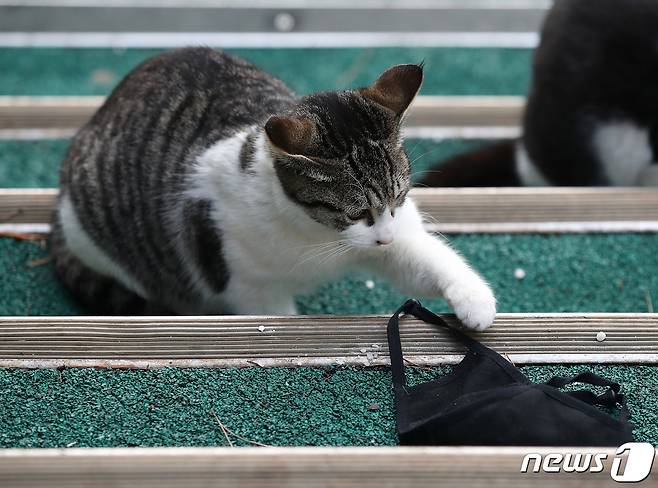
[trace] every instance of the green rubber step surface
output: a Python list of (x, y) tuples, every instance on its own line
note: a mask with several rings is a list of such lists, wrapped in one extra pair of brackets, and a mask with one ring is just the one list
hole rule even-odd
[[(69, 141), (62, 139), (44, 139), (40, 140), (17, 141), (13, 140), (0, 140), (0, 188), (53, 188), (59, 186), (59, 177), (58, 173), (61, 162), (65, 156)], [(415, 182), (419, 179), (425, 171), (438, 162), (456, 154), (482, 146), (488, 142), (483, 140), (449, 140), (437, 141), (418, 139), (406, 139), (405, 145), (409, 159), (412, 163), (412, 172)]]
[[(501, 311), (614, 311), (645, 312), (658, 297), (658, 258), (655, 252), (658, 247), (658, 237), (653, 234), (622, 235), (575, 235), (553, 236), (462, 235), (452, 237), (451, 241), (492, 283), (498, 292)], [(3, 239), (0, 243), (0, 272), (9, 278), (0, 283), (0, 315), (61, 315), (81, 313), (56, 283), (49, 265), (30, 266), (46, 255), (46, 251), (33, 243), (19, 242)], [(58, 162), (62, 159), (68, 142), (64, 140), (0, 141), (0, 187), (56, 187)], [(368, 277), (359, 276), (329, 285), (317, 293), (300, 301), (300, 310), (310, 313), (387, 313), (395, 308), (403, 297), (379, 280), (371, 291), (363, 284)], [(449, 140), (441, 142), (422, 140), (408, 140), (407, 147), (416, 177), (433, 162), (463, 150), (481, 145), (484, 141)], [(526, 269), (526, 278), (520, 282), (512, 276), (517, 266)], [(442, 302), (436, 302), (443, 310), (447, 310)]]
[[(386, 68), (394, 64), (426, 62), (424, 86), (421, 95), (520, 95), (526, 93), (530, 72), (532, 50), (496, 48), (375, 48), (309, 49), (232, 49), (228, 51), (251, 61), (271, 73), (279, 77), (298, 93), (305, 94), (314, 91), (350, 88), (369, 84)], [(2, 48), (0, 52), (0, 95), (105, 95), (138, 63), (161, 51), (153, 49), (126, 49)]]
[[(288, 369), (201, 369), (121, 370), (68, 369), (64, 370), (0, 370), (0, 447), (45, 447), (194, 446), (228, 445), (212, 411), (229, 430), (246, 439), (270, 445), (392, 445), (397, 444), (390, 372), (385, 368), (324, 370), (310, 368)], [(556, 375), (571, 375), (588, 369), (622, 383), (622, 391), (626, 393), (637, 440), (658, 444), (658, 369), (654, 367), (632, 366), (555, 366), (547, 367), (528, 366), (520, 368), (534, 382), (544, 382)], [(439, 374), (437, 370), (431, 371), (409, 369), (410, 383), (426, 381)], [(232, 437), (235, 445), (249, 445), (245, 441)]]
[[(153, 371), (76, 369), (66, 370), (0, 370), (0, 447), (227, 445), (211, 411), (230, 429), (248, 439), (271, 445), (388, 445), (396, 443), (389, 370), (381, 368), (324, 370), (311, 368), (287, 369), (166, 369)], [(498, 297), (501, 312), (646, 312), (658, 299), (658, 234), (595, 235), (463, 235), (450, 237), (450, 241), (492, 283)], [(251, 49), (231, 50), (280, 77), (301, 94), (321, 90), (345, 88), (368, 84), (384, 69), (392, 64), (425, 61), (427, 67), (423, 95), (524, 95), (528, 86), (531, 50), (513, 49)], [(105, 95), (136, 64), (159, 51), (150, 50), (68, 49), (0, 49), (0, 95)], [(0, 309), (1, 315), (73, 315), (85, 313), (56, 282), (51, 264), (42, 262), (48, 251), (38, 243), (4, 239), (0, 239)], [(528, 366), (521, 369), (534, 381), (544, 381), (557, 374), (566, 375), (589, 369), (621, 382), (628, 397), (638, 440), (658, 444), (658, 366)], [(62, 140), (0, 141), (0, 187), (57, 187), (57, 169), (69, 142)], [(301, 313), (391, 313), (405, 297), (381, 280), (374, 279), (374, 289), (366, 286), (367, 275), (353, 275), (297, 300)], [(438, 160), (479, 145), (484, 141), (408, 141), (407, 148), (416, 174)], [(434, 372), (410, 370), (412, 382), (426, 381)], [(450, 311), (441, 299), (423, 301), (436, 311)], [(523, 281), (513, 277), (517, 266), (527, 271)], [(240, 446), (246, 442), (232, 438)]]
[[(658, 234), (580, 234), (574, 235), (457, 235), (448, 237), (451, 243), (492, 285), (498, 299), (498, 307), (500, 312), (646, 312), (653, 309), (658, 302)], [(0, 238), (0, 315), (76, 315), (85, 313), (58, 283), (50, 263), (42, 263), (48, 251), (37, 243)], [(360, 274), (331, 283), (307, 296), (298, 297), (299, 312), (307, 314), (339, 314), (390, 313), (404, 300), (404, 296), (387, 283), (374, 277)], [(424, 303), (438, 311), (450, 311), (441, 299), (429, 299)], [(515, 279), (515, 268), (525, 269), (525, 279)], [(370, 289), (365, 283), (372, 278), (375, 286)]]
[[(658, 237), (653, 234), (548, 236), (467, 235), (454, 236), (450, 240), (493, 284), (498, 294), (501, 311), (563, 311), (567, 312), (588, 311), (646, 312), (658, 298)], [(37, 245), (2, 239), (0, 243), (0, 273), (8, 278), (0, 284), (0, 315), (40, 315), (81, 313), (57, 285), (49, 265), (29, 266), (33, 262), (45, 256), (46, 252)], [(57, 187), (57, 164), (63, 157), (68, 142), (63, 140), (39, 141), (0, 141), (0, 187)], [(310, 313), (388, 313), (398, 305), (403, 297), (379, 280), (371, 291), (364, 286), (365, 277), (360, 276), (329, 285), (317, 293), (300, 301), (300, 310)], [(441, 142), (422, 140), (408, 140), (407, 147), (416, 177), (433, 162), (463, 150), (481, 145), (484, 141), (449, 140)], [(521, 281), (514, 279), (514, 270), (517, 266), (526, 269), (526, 278)], [(435, 302), (443, 310), (447, 310), (442, 302)]]

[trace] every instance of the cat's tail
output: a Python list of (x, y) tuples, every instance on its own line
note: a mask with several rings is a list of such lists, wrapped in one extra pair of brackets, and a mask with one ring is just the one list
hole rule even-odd
[(50, 252), (53, 257), (56, 274), (60, 281), (80, 304), (91, 313), (99, 315), (171, 315), (169, 311), (152, 304), (140, 296), (129, 290), (112, 278), (99, 274), (80, 261), (67, 247), (62, 229), (55, 210), (52, 221), (49, 243)]
[(438, 164), (431, 168), (417, 184), (417, 186), (436, 187), (482, 187), (505, 186), (520, 186), (521, 182), (517, 174), (515, 160), (516, 140), (506, 140), (479, 148), (473, 151), (460, 154)]

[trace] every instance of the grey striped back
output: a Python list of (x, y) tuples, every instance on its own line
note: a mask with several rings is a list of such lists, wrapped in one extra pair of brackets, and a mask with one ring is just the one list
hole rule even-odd
[[(368, 208), (379, 209), (386, 205), (397, 206), (402, 202), (409, 186), (409, 164), (399, 140), (400, 113), (376, 100), (377, 94), (363, 90), (315, 94), (299, 99), (279, 80), (244, 61), (209, 48), (190, 48), (163, 53), (141, 64), (119, 84), (101, 108), (74, 138), (61, 171), (62, 196), (70, 197), (82, 227), (100, 249), (139, 280), (150, 297), (158, 303), (193, 303), (202, 299), (194, 281), (200, 278), (188, 268), (190, 257), (214, 293), (221, 294), (230, 279), (230, 267), (222, 248), (222, 232), (210, 216), (215, 204), (209, 201), (186, 201), (183, 195), (186, 180), (192, 173), (194, 160), (209, 147), (247, 127), (263, 127), (272, 114), (313, 120), (315, 141), (307, 147), (304, 164), (295, 156), (275, 149), (275, 170), (287, 195), (313, 218), (336, 229), (344, 229)], [(90, 287), (80, 277), (99, 278), (88, 270), (76, 270), (73, 261), (56, 226), (52, 242), (59, 276), (71, 289)], [(250, 174), (254, 153), (255, 131), (243, 144), (239, 158), (241, 171)], [(95, 306), (102, 297), (85, 295), (87, 304)], [(181, 233), (186, 250), (184, 259), (177, 245)]]

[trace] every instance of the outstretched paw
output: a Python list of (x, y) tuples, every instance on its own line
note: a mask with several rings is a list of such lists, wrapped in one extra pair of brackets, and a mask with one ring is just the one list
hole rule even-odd
[(495, 318), (496, 312), (496, 300), (490, 288), (483, 282), (476, 284), (456, 284), (446, 288), (445, 297), (453, 309), (456, 315), (465, 327), (475, 330), (480, 331), (484, 330), (491, 326)]

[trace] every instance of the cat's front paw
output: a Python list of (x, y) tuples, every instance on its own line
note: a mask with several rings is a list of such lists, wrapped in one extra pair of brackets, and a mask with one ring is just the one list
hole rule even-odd
[(456, 315), (465, 327), (475, 330), (480, 331), (484, 330), (491, 326), (495, 318), (496, 312), (496, 300), (490, 288), (483, 282), (477, 283), (459, 283), (452, 285), (446, 289), (445, 294), (446, 299), (453, 309)]

